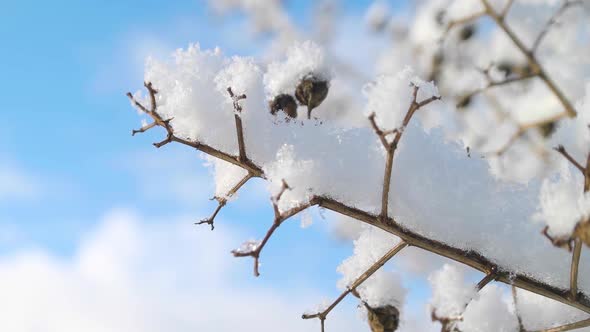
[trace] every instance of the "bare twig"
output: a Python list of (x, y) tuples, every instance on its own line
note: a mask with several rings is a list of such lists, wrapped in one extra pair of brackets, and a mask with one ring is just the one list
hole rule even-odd
[(302, 315), (302, 319), (306, 319), (319, 318), (322, 322), (326, 319), (328, 314), (350, 293), (357, 295), (356, 288), (358, 287), (370, 277), (394, 256), (408, 245), (405, 241), (401, 241), (370, 267), (349, 286), (347, 288), (333, 303), (321, 312), (314, 314), (306, 314)]
[(238, 101), (248, 98), (245, 94), (235, 95), (230, 87), (228, 87), (227, 90), (229, 94), (233, 101), (233, 106), (235, 111), (234, 115), (236, 127), (237, 138), (238, 142), (239, 152), (238, 161), (244, 161), (247, 159), (244, 139), (243, 128), (241, 117), (242, 108)]
[(280, 199), (285, 191), (291, 189), (283, 179), (281, 189), (277, 195), (271, 198), (275, 215), (273, 223), (262, 240), (254, 249), (246, 251), (234, 250), (231, 253), (236, 257), (252, 257), (254, 260), (254, 275), (259, 277), (259, 258), (261, 252), (276, 230), (281, 226), (284, 221), (304, 210), (318, 203), (316, 198), (311, 198), (309, 202), (300, 205), (280, 213), (278, 206)]
[(221, 197), (214, 197), (213, 199), (217, 200), (218, 205), (211, 216), (200, 221), (195, 223), (197, 225), (204, 224), (208, 224), (211, 226), (211, 230), (214, 230), (214, 220), (217, 215), (222, 208), (227, 204), (228, 199), (232, 196), (244, 185), (254, 176), (250, 173), (249, 173), (241, 179), (238, 183), (227, 192), (225, 196)]
[(579, 263), (581, 254), (582, 242), (580, 239), (574, 239), (574, 247), (572, 255), (572, 259), (570, 273), (570, 295), (573, 300), (577, 299), (578, 293), (578, 275)]
[(582, 164), (579, 163), (568, 153), (563, 145), (558, 146), (553, 149), (558, 152), (563, 156), (583, 174), (585, 174), (585, 168), (580, 165)]
[(519, 332), (524, 332), (527, 330), (525, 330), (522, 318), (518, 309), (518, 302), (517, 289), (513, 284), (511, 287), (511, 291), (512, 295), (514, 308), (518, 323), (519, 327)]
[(577, 322), (559, 326), (547, 329), (542, 330), (532, 331), (530, 332), (561, 332), (574, 330), (590, 326), (590, 319), (586, 319), (586, 320), (579, 321)]
[(574, 117), (577, 113), (571, 103), (549, 76), (533, 54), (516, 35), (510, 27), (506, 23), (503, 16), (497, 13), (488, 0), (481, 0), (489, 17), (493, 19), (497, 26), (504, 31), (507, 36), (523, 54), (526, 57), (530, 67), (534, 72), (538, 73), (538, 76), (558, 99), (567, 113), (569, 117)]
[(559, 17), (563, 15), (567, 9), (575, 5), (583, 4), (581, 0), (564, 0), (562, 4), (554, 14), (550, 18), (545, 25), (535, 40), (531, 48), (531, 53), (535, 53), (543, 40), (552, 27), (558, 24)]
[[(381, 217), (386, 218), (388, 214), (388, 205), (391, 179), (392, 169), (395, 152), (405, 129), (408, 125), (416, 111), (432, 102), (442, 99), (440, 96), (432, 96), (422, 101), (418, 102), (417, 97), (419, 89), (418, 85), (413, 85), (412, 97), (412, 101), (403, 120), (401, 128), (395, 129), (391, 131), (384, 131), (377, 126), (374, 112), (368, 117), (374, 130), (379, 137), (383, 145), (387, 152), (382, 192), (381, 211)], [(386, 135), (395, 133), (395, 137), (391, 143), (387, 142)]]
[(478, 292), (482, 290), (486, 285), (495, 280), (496, 280), (497, 276), (497, 267), (493, 266), (492, 266), (489, 271), (478, 283), (476, 287), (476, 289)]

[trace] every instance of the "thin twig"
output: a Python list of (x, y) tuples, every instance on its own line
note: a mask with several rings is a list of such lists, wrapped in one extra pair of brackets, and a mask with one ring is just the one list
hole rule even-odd
[(241, 117), (242, 108), (238, 101), (248, 98), (245, 94), (235, 95), (230, 87), (228, 87), (227, 90), (229, 94), (233, 101), (233, 106), (235, 111), (234, 116), (235, 120), (237, 137), (239, 150), (239, 158), (238, 156), (239, 161), (244, 161), (247, 159), (244, 139), (243, 128)]
[(347, 288), (333, 303), (324, 310), (315, 314), (306, 314), (302, 315), (302, 319), (307, 319), (318, 318), (322, 321), (326, 319), (328, 314), (349, 294), (355, 292), (357, 287), (358, 287), (370, 277), (394, 256), (403, 249), (409, 245), (405, 242), (401, 241), (370, 267), (349, 286)]
[(579, 163), (568, 153), (563, 145), (558, 146), (553, 149), (563, 156), (583, 174), (585, 174), (585, 168), (580, 165), (582, 164)]
[(556, 327), (540, 330), (530, 332), (561, 332), (574, 330), (590, 326), (590, 319), (586, 319), (586, 320), (579, 321), (574, 323), (567, 324)]
[(413, 87), (411, 104), (410, 104), (403, 120), (401, 128), (386, 133), (395, 133), (395, 137), (391, 143), (388, 142), (384, 131), (377, 126), (374, 113), (369, 116), (369, 119), (374, 130), (379, 137), (383, 145), (387, 152), (385, 169), (384, 173), (383, 182), (381, 206), (381, 217), (386, 218), (388, 214), (388, 205), (390, 188), (393, 162), (395, 156), (395, 152), (405, 130), (416, 111), (432, 102), (442, 99), (440, 96), (432, 96), (420, 102), (417, 101), (417, 97), (419, 89), (418, 85), (412, 85)]
[(578, 297), (578, 272), (582, 246), (582, 242), (578, 237), (574, 241), (574, 247), (572, 255), (572, 259), (570, 271), (570, 297), (574, 300)]
[(526, 332), (523, 322), (522, 318), (518, 309), (518, 302), (517, 289), (513, 284), (511, 287), (512, 296), (515, 314), (516, 315), (519, 327), (519, 332)]
[(575, 5), (582, 4), (582, 1), (578, 0), (574, 0), (572, 1), (568, 0), (564, 0), (562, 4), (554, 14), (550, 18), (545, 25), (535, 40), (531, 49), (530, 53), (535, 53), (543, 40), (552, 27), (558, 23), (558, 18), (565, 13), (567, 9)]
[(227, 192), (225, 196), (221, 197), (214, 197), (214, 199), (218, 201), (218, 205), (211, 216), (200, 221), (194, 223), (197, 225), (204, 224), (208, 224), (211, 226), (211, 230), (214, 230), (214, 222), (215, 218), (219, 212), (227, 203), (228, 199), (232, 196), (244, 185), (254, 176), (250, 173), (249, 173), (241, 179), (238, 183)]
[(488, 16), (493, 19), (498, 27), (502, 29), (507, 36), (523, 54), (527, 59), (529, 65), (534, 72), (538, 73), (538, 76), (558, 99), (563, 106), (569, 117), (575, 117), (577, 113), (571, 103), (549, 76), (547, 75), (545, 70), (537, 60), (533, 54), (516, 35), (510, 27), (506, 23), (503, 16), (495, 11), (488, 0), (481, 0), (486, 9)]
[(291, 189), (283, 179), (281, 189), (277, 195), (271, 198), (275, 215), (273, 223), (262, 240), (254, 249), (248, 251), (234, 250), (230, 252), (235, 256), (233, 257), (252, 257), (254, 260), (254, 274), (257, 278), (260, 275), (259, 270), (259, 259), (261, 252), (274, 233), (282, 224), (286, 220), (304, 210), (312, 206), (317, 204), (317, 199), (313, 198), (308, 202), (297, 206), (286, 211), (280, 212), (278, 206), (280, 199), (285, 191)]

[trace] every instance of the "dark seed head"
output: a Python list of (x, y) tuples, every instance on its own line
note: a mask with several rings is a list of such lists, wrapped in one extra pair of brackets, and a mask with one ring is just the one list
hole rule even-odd
[(557, 127), (557, 123), (556, 121), (552, 121), (541, 125), (537, 128), (540, 130), (542, 136), (546, 138), (551, 136), (555, 131)]
[(307, 106), (308, 110), (308, 118), (310, 118), (312, 110), (321, 104), (326, 97), (329, 90), (329, 86), (328, 81), (318, 78), (312, 74), (309, 74), (301, 80), (296, 88), (295, 95), (299, 104)]
[(472, 96), (470, 95), (466, 95), (461, 97), (460, 97), (456, 105), (456, 106), (458, 109), (462, 109), (467, 107), (471, 104), (472, 98)]
[(460, 31), (459, 36), (461, 41), (465, 41), (469, 39), (474, 35), (476, 31), (476, 27), (473, 25), (465, 25)]
[(276, 115), (279, 111), (283, 111), (288, 117), (293, 118), (297, 118), (297, 105), (294, 98), (290, 95), (286, 94), (280, 94), (273, 99), (269, 104), (271, 114)]
[(372, 332), (392, 332), (396, 331), (399, 325), (399, 313), (398, 309), (391, 305), (387, 305), (382, 307), (373, 308), (367, 305), (364, 306), (367, 308), (368, 314), (368, 321)]

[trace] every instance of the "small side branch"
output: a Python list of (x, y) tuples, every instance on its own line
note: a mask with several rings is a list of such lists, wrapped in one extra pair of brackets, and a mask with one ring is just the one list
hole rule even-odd
[(360, 276), (349, 286), (347, 288), (330, 306), (323, 311), (315, 314), (306, 314), (302, 315), (302, 319), (306, 319), (319, 318), (322, 322), (326, 319), (328, 314), (350, 293), (356, 293), (356, 288), (358, 287), (370, 277), (377, 271), (394, 256), (403, 249), (409, 245), (406, 242), (402, 241), (391, 249)]
[[(391, 178), (393, 163), (395, 152), (405, 129), (408, 125), (416, 111), (425, 106), (442, 98), (439, 96), (433, 96), (422, 101), (418, 102), (417, 97), (419, 89), (419, 86), (412, 84), (413, 88), (412, 97), (412, 101), (403, 120), (401, 128), (385, 131), (379, 128), (375, 120), (375, 113), (372, 113), (369, 117), (373, 129), (378, 136), (380, 140), (387, 152), (382, 191), (381, 213), (380, 215), (383, 220), (386, 220), (388, 215), (388, 205), (391, 182)], [(389, 143), (386, 136), (391, 134), (395, 134), (393, 142)]]
[(247, 159), (244, 139), (243, 128), (241, 117), (242, 108), (238, 101), (248, 98), (245, 94), (235, 95), (230, 87), (228, 87), (227, 90), (229, 94), (233, 101), (233, 106), (235, 111), (234, 116), (235, 120), (237, 137), (238, 142), (239, 154), (239, 158), (238, 156), (239, 161), (244, 161)]
[(478, 283), (476, 287), (476, 289), (478, 292), (482, 290), (486, 285), (493, 281), (497, 278), (497, 269), (494, 265), (490, 270)]
[(578, 162), (568, 153), (563, 145), (560, 145), (556, 147), (555, 146), (554, 150), (561, 154), (564, 157), (573, 165), (583, 174), (585, 174), (585, 168), (581, 166), (582, 165)]
[(218, 205), (211, 216), (200, 221), (195, 223), (197, 225), (203, 224), (207, 224), (211, 226), (211, 230), (214, 230), (214, 220), (217, 215), (222, 208), (226, 205), (229, 198), (239, 191), (240, 188), (247, 183), (250, 179), (254, 177), (252, 173), (249, 173), (244, 177), (222, 197), (214, 197), (213, 199), (218, 200)]
[(582, 242), (578, 237), (574, 241), (574, 247), (572, 255), (572, 259), (570, 273), (570, 296), (572, 300), (576, 300), (578, 296), (578, 272), (582, 246)]
[(586, 319), (586, 320), (579, 321), (574, 323), (567, 324), (556, 327), (551, 328), (542, 330), (532, 331), (530, 332), (561, 332), (574, 330), (590, 326), (590, 319)]
[(519, 327), (519, 332), (526, 332), (523, 322), (522, 318), (518, 309), (518, 303), (517, 288), (513, 285), (512, 284), (511, 289), (511, 290), (515, 314), (516, 315)]
[(283, 179), (282, 183), (282, 187), (280, 191), (275, 197), (271, 198), (275, 215), (273, 223), (260, 243), (248, 246), (248, 250), (242, 250), (238, 249), (231, 252), (235, 257), (252, 257), (254, 260), (254, 274), (257, 278), (260, 275), (259, 270), (259, 259), (261, 252), (276, 230), (281, 226), (284, 221), (314, 205), (318, 204), (318, 199), (314, 197), (308, 202), (282, 212), (281, 213), (278, 207), (278, 203), (285, 191), (291, 189)]
[(565, 0), (555, 13), (551, 16), (535, 40), (531, 49), (531, 53), (535, 53), (543, 40), (552, 27), (558, 24), (559, 17), (563, 15), (566, 11), (569, 8), (576, 5), (582, 4), (582, 0)]

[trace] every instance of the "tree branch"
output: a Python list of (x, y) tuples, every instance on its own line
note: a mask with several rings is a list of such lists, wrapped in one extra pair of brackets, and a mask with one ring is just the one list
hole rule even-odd
[[(402, 123), (402, 127), (389, 132), (385, 132), (378, 127), (375, 120), (375, 114), (373, 113), (368, 117), (374, 130), (379, 137), (383, 145), (387, 152), (382, 192), (381, 209), (381, 217), (387, 218), (388, 214), (388, 205), (392, 171), (393, 161), (395, 156), (395, 152), (405, 129), (408, 125), (416, 111), (432, 102), (442, 99), (440, 96), (432, 96), (420, 102), (417, 101), (417, 97), (419, 89), (417, 85), (413, 85), (412, 99)], [(386, 138), (386, 133), (395, 133), (395, 137), (391, 143), (388, 142)]]
[(542, 330), (532, 331), (530, 332), (561, 332), (573, 330), (582, 328), (590, 326), (590, 319), (586, 319), (586, 320), (579, 321), (577, 322), (559, 326), (547, 329)]
[(574, 300), (578, 297), (578, 271), (580, 258), (581, 254), (582, 242), (580, 239), (574, 239), (574, 247), (572, 255), (572, 259), (570, 271), (570, 297)]
[(526, 332), (525, 328), (524, 327), (523, 321), (518, 309), (517, 290), (517, 288), (513, 285), (512, 284), (511, 289), (511, 290), (513, 301), (514, 306), (515, 314), (517, 318), (519, 328), (519, 332)]
[(554, 14), (550, 18), (545, 25), (533, 43), (530, 53), (535, 53), (543, 40), (546, 36), (550, 29), (552, 27), (558, 23), (558, 18), (565, 13), (566, 10), (572, 6), (582, 4), (582, 1), (578, 0), (574, 0), (572, 1), (568, 0), (564, 0), (562, 4)]
[(244, 177), (222, 197), (214, 197), (213, 199), (218, 200), (218, 205), (211, 216), (200, 221), (195, 223), (197, 225), (204, 224), (208, 224), (211, 226), (211, 230), (214, 230), (214, 220), (217, 215), (222, 208), (227, 204), (228, 199), (232, 196), (244, 185), (252, 178), (255, 177), (250, 173), (249, 173)]
[(581, 166), (581, 164), (576, 161), (566, 150), (562, 144), (558, 146), (553, 149), (563, 156), (583, 174), (585, 174), (585, 168)]
[(273, 223), (260, 243), (251, 247), (247, 250), (243, 250), (237, 249), (230, 252), (235, 256), (233, 257), (252, 257), (254, 260), (254, 274), (257, 278), (260, 275), (259, 270), (259, 259), (261, 252), (274, 233), (282, 224), (286, 220), (300, 212), (312, 206), (317, 204), (317, 200), (315, 197), (310, 199), (310, 201), (280, 213), (278, 206), (280, 199), (285, 191), (291, 189), (283, 179), (282, 183), (282, 187), (280, 191), (276, 196), (271, 198), (275, 215)]
[(233, 91), (232, 91), (231, 87), (228, 87), (227, 90), (229, 94), (233, 101), (233, 106), (235, 111), (234, 115), (236, 127), (237, 138), (238, 142), (239, 152), (238, 160), (243, 161), (247, 160), (245, 145), (243, 131), (243, 127), (241, 117), (242, 108), (239, 101), (248, 97), (244, 94), (238, 95), (234, 95)]
[(328, 314), (345, 298), (348, 294), (356, 292), (356, 288), (358, 287), (370, 277), (394, 256), (403, 249), (409, 245), (405, 242), (401, 241), (370, 267), (349, 286), (347, 288), (331, 305), (321, 312), (314, 314), (303, 314), (301, 318), (306, 319), (319, 318), (322, 322), (326, 319)]
[(501, 28), (508, 37), (523, 54), (526, 57), (530, 67), (537, 73), (539, 77), (559, 100), (569, 117), (574, 117), (577, 113), (571, 103), (553, 81), (546, 73), (544, 69), (535, 57), (532, 51), (528, 49), (520, 39), (516, 35), (511, 28), (507, 26), (503, 16), (495, 11), (488, 0), (481, 0), (489, 17), (493, 19), (498, 27)]

